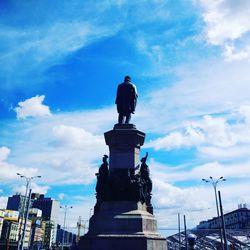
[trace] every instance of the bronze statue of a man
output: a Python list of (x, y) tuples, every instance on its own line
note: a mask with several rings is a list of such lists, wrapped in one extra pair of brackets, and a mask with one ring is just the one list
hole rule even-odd
[(134, 113), (136, 107), (137, 99), (138, 96), (136, 87), (131, 81), (131, 80), (130, 76), (125, 76), (124, 81), (124, 82), (118, 85), (117, 92), (116, 100), (115, 102), (117, 106), (117, 110), (119, 114), (118, 118), (118, 122), (119, 124), (124, 123), (124, 119), (125, 117), (125, 123), (129, 123), (131, 118), (131, 113)]

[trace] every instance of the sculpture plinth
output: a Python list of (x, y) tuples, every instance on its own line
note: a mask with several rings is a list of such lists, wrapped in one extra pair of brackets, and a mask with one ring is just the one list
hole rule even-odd
[(109, 147), (110, 153), (109, 164), (109, 168), (110, 172), (116, 169), (135, 169), (139, 165), (140, 161), (139, 156), (140, 150), (140, 146), (142, 146), (144, 142), (145, 137), (145, 133), (137, 130), (133, 124), (116, 124), (113, 130), (109, 131), (104, 134), (106, 143)]
[(97, 199), (94, 211), (94, 215), (90, 218), (88, 233), (81, 237), (79, 245), (79, 250), (109, 250), (113, 249), (126, 250), (167, 250), (166, 239), (158, 234), (157, 229), (157, 224), (151, 203), (151, 197), (152, 183), (149, 174), (149, 170), (146, 162), (147, 156), (141, 159), (141, 165), (139, 159), (140, 147), (143, 145), (145, 137), (144, 133), (136, 129), (135, 125), (129, 124), (116, 124), (114, 129), (105, 133), (105, 140), (110, 150), (110, 160), (108, 169), (107, 156), (104, 156), (102, 164), (97, 175), (96, 195)]

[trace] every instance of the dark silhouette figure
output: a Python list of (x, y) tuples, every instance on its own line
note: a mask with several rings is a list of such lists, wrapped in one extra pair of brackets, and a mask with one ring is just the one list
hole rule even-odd
[(131, 78), (129, 76), (125, 76), (124, 81), (124, 82), (118, 85), (117, 92), (116, 100), (115, 102), (117, 106), (117, 110), (119, 114), (118, 118), (118, 122), (119, 124), (124, 123), (124, 119), (125, 117), (125, 123), (129, 123), (131, 118), (131, 113), (134, 113), (135, 111), (137, 100), (138, 95), (137, 94), (136, 86), (131, 82)]
[(99, 170), (98, 176), (102, 179), (107, 179), (108, 177), (108, 161), (107, 163), (108, 156), (106, 155), (104, 155), (102, 159), (103, 161), (103, 162), (100, 167)]
[(107, 199), (109, 190), (109, 178), (108, 161), (107, 163), (108, 156), (106, 155), (104, 155), (102, 159), (103, 161), (99, 169), (99, 171), (96, 175), (97, 177), (96, 192), (97, 202), (98, 204), (102, 201)]
[(147, 166), (146, 161), (148, 156), (148, 152), (147, 151), (145, 158), (144, 156), (141, 160), (140, 175), (141, 181), (143, 188), (143, 193), (145, 201), (148, 207), (151, 207), (151, 199), (152, 185), (152, 181), (150, 177), (150, 173), (148, 165)]
[(134, 169), (124, 168), (126, 169), (116, 169), (110, 172), (109, 173), (107, 158), (108, 160), (108, 155), (104, 155), (102, 163), (97, 174), (96, 195), (97, 201), (95, 207), (95, 211), (98, 211), (101, 203), (105, 201), (140, 201), (146, 204), (147, 208), (147, 211), (153, 214), (153, 208), (151, 204), (151, 200), (152, 182), (150, 178), (149, 168), (146, 162), (148, 155), (146, 152), (146, 156), (141, 159), (141, 163), (139, 166), (140, 169), (138, 174), (135, 174)]

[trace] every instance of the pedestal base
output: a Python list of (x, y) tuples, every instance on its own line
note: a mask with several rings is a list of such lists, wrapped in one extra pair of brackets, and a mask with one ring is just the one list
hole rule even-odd
[(146, 211), (146, 205), (139, 202), (130, 202), (122, 201), (120, 202), (103, 202), (101, 205), (99, 210), (90, 218), (89, 232), (85, 235), (81, 237), (79, 245), (79, 250), (151, 250), (167, 250), (166, 239), (158, 234), (156, 220), (154, 216)]
[(85, 236), (81, 237), (80, 245), (79, 246), (79, 250), (167, 250), (166, 240), (165, 238), (157, 237), (151, 237), (131, 235), (99, 235), (95, 237), (87, 237)]

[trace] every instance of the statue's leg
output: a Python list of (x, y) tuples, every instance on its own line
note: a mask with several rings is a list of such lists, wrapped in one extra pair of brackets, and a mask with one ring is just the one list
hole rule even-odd
[(119, 114), (118, 119), (118, 123), (121, 124), (122, 124), (124, 119), (124, 115), (120, 113)]
[(129, 124), (127, 123), (129, 123), (131, 118), (131, 114), (129, 113), (130, 114), (126, 114), (126, 119), (125, 123)]

